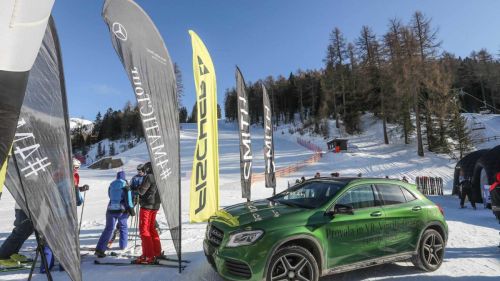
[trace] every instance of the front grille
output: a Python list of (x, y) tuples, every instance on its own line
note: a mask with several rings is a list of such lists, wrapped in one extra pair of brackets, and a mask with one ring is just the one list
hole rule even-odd
[(232, 275), (233, 275), (248, 279), (251, 277), (251, 271), (248, 265), (245, 263), (239, 261), (233, 260), (227, 259), (229, 260), (225, 260), (225, 266), (228, 272)]
[(208, 235), (208, 239), (214, 246), (219, 247), (221, 244), (224, 236), (224, 232), (216, 227), (212, 225), (211, 225), (209, 229)]

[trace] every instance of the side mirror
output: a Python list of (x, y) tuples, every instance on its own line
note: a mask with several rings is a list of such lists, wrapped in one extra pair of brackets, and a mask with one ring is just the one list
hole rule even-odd
[(325, 216), (329, 216), (333, 218), (335, 215), (340, 214), (354, 215), (353, 209), (351, 206), (340, 204), (336, 204), (334, 207), (326, 212), (325, 211)]
[(344, 205), (340, 204), (336, 204), (334, 207), (334, 210), (335, 214), (343, 214), (354, 215), (353, 209), (352, 206)]

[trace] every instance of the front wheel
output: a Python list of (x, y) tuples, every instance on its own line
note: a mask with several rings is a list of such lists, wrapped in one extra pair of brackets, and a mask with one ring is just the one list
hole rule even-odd
[(271, 259), (267, 273), (266, 280), (271, 281), (294, 281), (298, 280), (303, 281), (319, 281), (319, 267), (313, 255), (309, 251), (302, 247), (298, 246), (289, 246), (278, 250)]
[(438, 269), (441, 265), (443, 261), (445, 249), (445, 245), (444, 240), (442, 236), (438, 231), (431, 229), (427, 229), (424, 233), (420, 242), (417, 254), (412, 259), (412, 263), (417, 267), (425, 271), (434, 271)]

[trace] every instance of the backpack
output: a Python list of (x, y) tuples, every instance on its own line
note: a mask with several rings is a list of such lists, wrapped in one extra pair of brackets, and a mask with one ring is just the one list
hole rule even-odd
[(126, 182), (122, 180), (115, 180), (110, 184), (109, 188), (108, 193), (110, 200), (108, 207), (108, 210), (113, 211), (124, 211), (126, 210), (123, 195), (124, 187), (126, 186)]

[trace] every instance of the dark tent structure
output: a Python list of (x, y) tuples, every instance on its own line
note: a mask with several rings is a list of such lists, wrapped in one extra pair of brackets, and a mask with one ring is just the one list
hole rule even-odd
[(483, 149), (481, 150), (475, 151), (468, 154), (458, 161), (455, 167), (454, 176), (453, 188), (452, 195), (459, 195), (459, 186), (458, 188), (459, 182), (460, 170), (463, 170), (465, 178), (469, 178), (472, 179), (474, 172), (475, 165), (479, 158), (483, 156), (486, 152), (490, 151), (487, 149)]
[(489, 150), (482, 155), (477, 161), (475, 165), (472, 179), (473, 193), (476, 197), (476, 202), (481, 203), (483, 202), (481, 194), (484, 185), (491, 185), (495, 181), (495, 177), (496, 173), (500, 172), (500, 145)]

